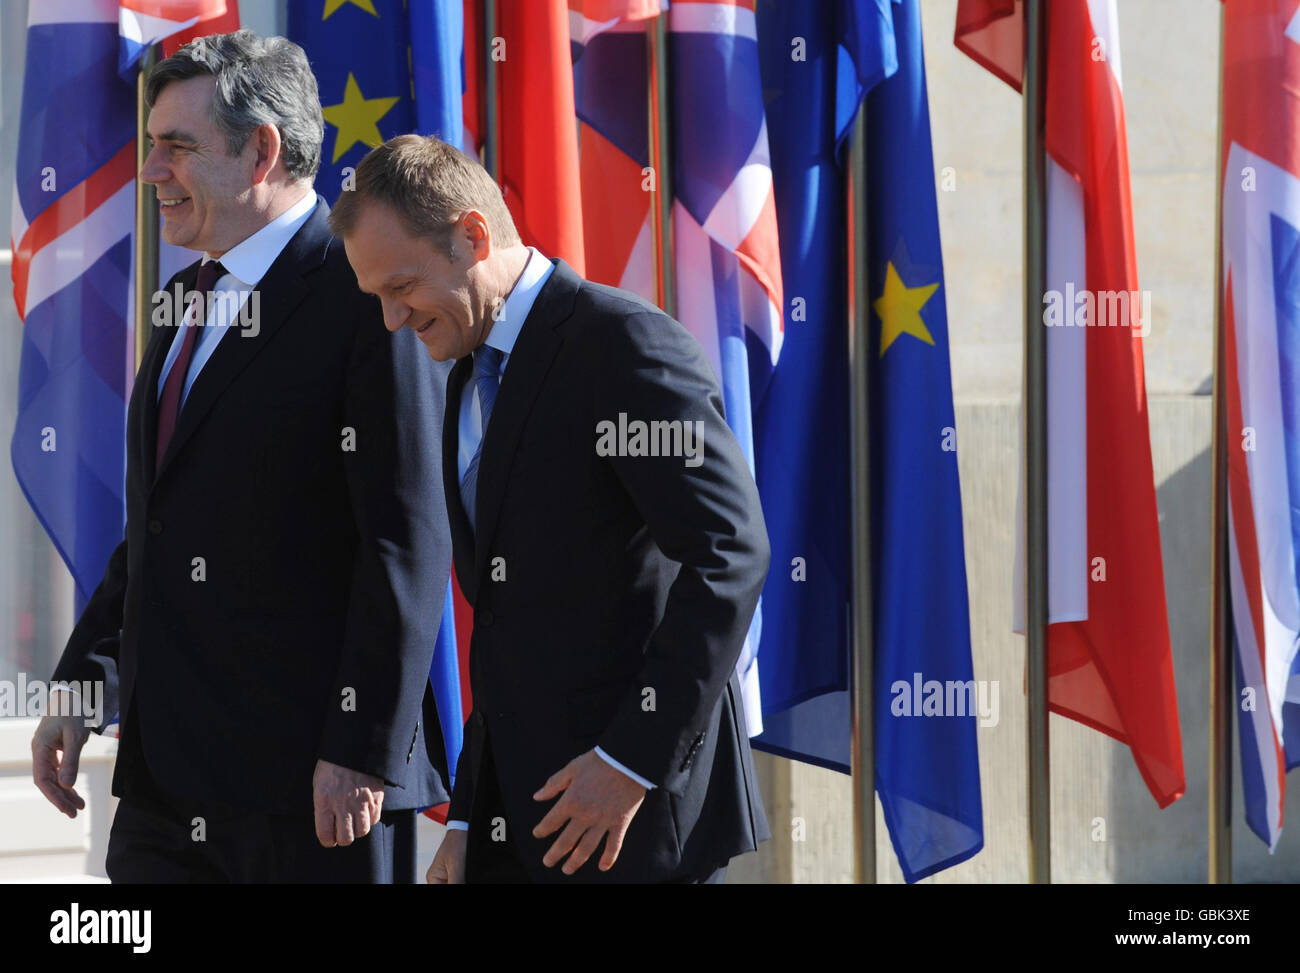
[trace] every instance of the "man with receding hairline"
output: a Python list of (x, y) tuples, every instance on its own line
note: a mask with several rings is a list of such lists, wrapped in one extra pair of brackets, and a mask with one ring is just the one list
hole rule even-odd
[[(147, 79), (149, 152), (140, 177), (158, 190), (165, 240), (203, 254), (163, 288), (154, 327), (137, 376), (128, 413), (126, 534), (68, 642), (54, 678), (103, 681), (109, 714), (118, 710), (123, 725), (112, 790), (120, 798), (109, 842), (106, 868), (113, 882), (412, 882), (416, 879), (415, 809), (446, 801), (445, 756), (428, 676), (450, 565), (450, 542), (443, 503), (439, 437), (447, 369), (434, 366), (411, 334), (389, 335), (374, 302), (360, 293), (339, 242), (329, 234), (327, 204), (313, 191), (324, 127), (316, 83), (301, 47), (241, 31), (197, 39), (157, 65)], [(70, 817), (85, 805), (73, 786), (86, 729), (70, 718), (45, 717), (33, 738), (33, 778), (50, 802)], [(169, 305), (174, 288), (201, 296)]]
[[(377, 296), (389, 331), (416, 334), (436, 361), (457, 361), (448, 381), (443, 470), (457, 576), (475, 612), (470, 667), (474, 710), (466, 725), (446, 836), (429, 869), (429, 882), (718, 882), (729, 860), (769, 836), (756, 784), (735, 667), (768, 567), (769, 549), (757, 492), (740, 448), (724, 420), (718, 383), (700, 347), (681, 325), (635, 295), (580, 279), (567, 264), (523, 245), (497, 186), (479, 163), (434, 137), (401, 136), (370, 152), (330, 216), (363, 290)], [(605, 447), (596, 433), (610, 422), (696, 429), (692, 456)]]

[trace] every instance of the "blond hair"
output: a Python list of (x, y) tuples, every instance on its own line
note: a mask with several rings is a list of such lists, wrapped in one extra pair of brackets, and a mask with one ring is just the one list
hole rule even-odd
[(481, 164), (475, 159), (434, 136), (408, 134), (392, 138), (366, 155), (356, 168), (354, 188), (343, 191), (329, 216), (333, 234), (345, 238), (354, 230), (363, 204), (376, 201), (390, 206), (413, 236), (429, 238), (439, 249), (450, 252), (454, 227), (460, 215), (471, 209), (485, 216), (494, 245), (505, 247), (520, 244), (520, 238), (499, 187)]

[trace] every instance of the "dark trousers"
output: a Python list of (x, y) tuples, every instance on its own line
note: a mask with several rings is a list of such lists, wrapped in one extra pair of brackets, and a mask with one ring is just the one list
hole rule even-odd
[(478, 788), (474, 798), (466, 850), (466, 881), (471, 884), (530, 884), (532, 880), (510, 838), (510, 825), (505, 825), (504, 832), (505, 840), (493, 840), (502, 836), (502, 830), (498, 825), (506, 820), (505, 806), (498, 784), (498, 777), (490, 747), (485, 745), (482, 761), (475, 777)]
[[(500, 793), (497, 774), (489, 747), (485, 747), (482, 764), (475, 778), (482, 790), (476, 796), (467, 844), (466, 879), (469, 884), (525, 884), (533, 881), (510, 840), (492, 841), (495, 820), (505, 820), (505, 805)], [(673, 880), (664, 884), (722, 884), (725, 880), (726, 865), (702, 876)], [(598, 849), (583, 868), (591, 868), (603, 849)], [(508, 824), (505, 830), (508, 839), (510, 829)], [(562, 864), (556, 864), (555, 870), (559, 870)]]
[(124, 722), (118, 759), (122, 764), (122, 795), (112, 824), (106, 863), (109, 878), (115, 883), (320, 883), (411, 884), (417, 880), (416, 811), (381, 811), (380, 823), (348, 847), (323, 848), (316, 837), (313, 814), (287, 815), (251, 811), (221, 804), (183, 799), (163, 790), (148, 771), (132, 719)]

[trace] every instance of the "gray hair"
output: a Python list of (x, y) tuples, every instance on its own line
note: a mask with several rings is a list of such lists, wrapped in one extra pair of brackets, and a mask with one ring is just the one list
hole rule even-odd
[(216, 84), (212, 106), (212, 120), (225, 136), (229, 154), (239, 154), (257, 127), (270, 123), (280, 132), (282, 161), (287, 172), (295, 178), (312, 180), (319, 170), (324, 124), (317, 83), (303, 49), (283, 37), (263, 38), (243, 28), (229, 34), (204, 36), (188, 43), (153, 68), (146, 81), (146, 101), (151, 108), (161, 92), (169, 83), (201, 76), (215, 76)]

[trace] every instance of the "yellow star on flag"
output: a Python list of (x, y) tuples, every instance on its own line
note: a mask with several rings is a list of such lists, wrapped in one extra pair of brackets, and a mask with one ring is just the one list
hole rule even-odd
[(372, 147), (379, 147), (384, 142), (376, 123), (401, 99), (397, 97), (365, 99), (352, 73), (348, 73), (343, 102), (322, 108), (324, 119), (338, 129), (333, 155), (333, 162), (337, 162), (355, 143), (362, 142)]
[(321, 20), (326, 20), (335, 12), (348, 3), (352, 3), (361, 9), (379, 18), (379, 15), (373, 5), (373, 0), (325, 0), (323, 15)]
[(886, 279), (882, 295), (873, 302), (873, 308), (882, 320), (880, 356), (884, 355), (895, 339), (905, 333), (934, 346), (934, 341), (920, 316), (920, 310), (938, 288), (938, 283), (909, 288), (905, 286), (892, 261), (887, 264)]

